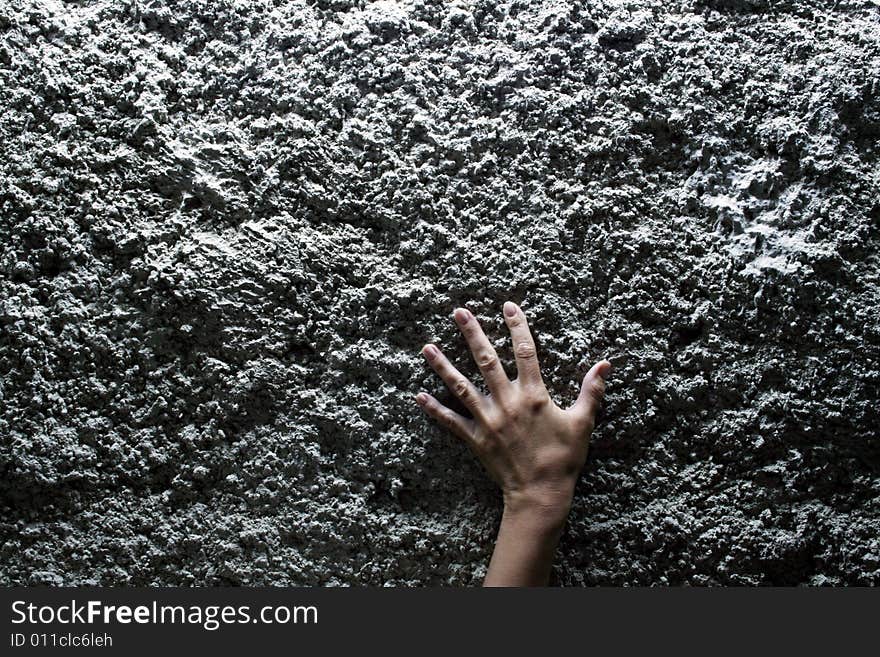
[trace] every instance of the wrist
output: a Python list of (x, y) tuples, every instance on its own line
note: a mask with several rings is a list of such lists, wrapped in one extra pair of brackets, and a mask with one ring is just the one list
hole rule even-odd
[(561, 529), (567, 518), (572, 502), (574, 485), (566, 485), (556, 487), (545, 487), (504, 491), (504, 518), (512, 520), (538, 530), (556, 531)]

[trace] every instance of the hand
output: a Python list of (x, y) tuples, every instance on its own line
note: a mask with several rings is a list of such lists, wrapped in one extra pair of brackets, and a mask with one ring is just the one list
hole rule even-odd
[(555, 546), (571, 504), (575, 483), (587, 456), (588, 444), (611, 365), (607, 360), (597, 364), (585, 375), (579, 397), (571, 407), (563, 410), (551, 400), (542, 379), (533, 340), (523, 311), (515, 304), (507, 301), (504, 305), (504, 318), (510, 330), (518, 375), (514, 381), (509, 380), (494, 349), (474, 316), (463, 308), (455, 309), (454, 317), (468, 344), (490, 392), (485, 396), (448, 361), (436, 345), (426, 345), (422, 351), (431, 366), (470, 412), (473, 419), (466, 418), (441, 404), (428, 393), (420, 392), (415, 399), (425, 411), (465, 441), (502, 489), (504, 500), (504, 517), (486, 583), (517, 584), (546, 584)]

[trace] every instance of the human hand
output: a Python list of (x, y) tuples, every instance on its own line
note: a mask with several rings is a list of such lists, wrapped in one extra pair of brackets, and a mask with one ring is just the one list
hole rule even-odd
[(504, 318), (510, 330), (517, 369), (517, 379), (509, 380), (494, 349), (474, 316), (463, 308), (455, 309), (454, 317), (467, 342), (489, 390), (488, 396), (483, 394), (449, 362), (436, 345), (425, 345), (422, 351), (431, 366), (470, 412), (473, 419), (467, 418), (446, 407), (426, 392), (420, 392), (415, 399), (427, 413), (463, 439), (503, 490), (505, 514), (487, 582), (489, 583), (507, 525), (519, 529), (513, 533), (522, 539), (522, 532), (541, 539), (541, 551), (546, 559), (548, 540), (552, 545), (545, 563), (538, 564), (540, 572), (548, 575), (552, 551), (570, 507), (575, 484), (587, 456), (588, 444), (611, 364), (603, 360), (591, 368), (584, 378), (579, 397), (569, 409), (561, 409), (550, 398), (541, 375), (534, 342), (523, 311), (513, 302), (504, 303)]

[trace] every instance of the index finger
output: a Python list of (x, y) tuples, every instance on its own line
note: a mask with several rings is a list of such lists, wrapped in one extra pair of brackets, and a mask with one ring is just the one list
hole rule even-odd
[(543, 384), (542, 378), (536, 352), (535, 344), (524, 313), (518, 305), (509, 301), (504, 303), (503, 312), (505, 321), (510, 331), (519, 380), (523, 383), (534, 385)]
[(466, 341), (490, 391), (497, 398), (502, 398), (507, 394), (510, 383), (494, 348), (486, 336), (476, 318), (467, 310), (463, 308), (458, 308), (453, 312), (455, 322), (464, 336)]

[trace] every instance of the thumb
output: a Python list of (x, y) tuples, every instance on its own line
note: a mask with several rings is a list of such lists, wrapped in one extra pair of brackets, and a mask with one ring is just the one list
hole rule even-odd
[(570, 409), (584, 421), (594, 422), (596, 413), (604, 396), (605, 388), (605, 380), (608, 376), (612, 367), (611, 363), (605, 359), (594, 365), (587, 373), (583, 380), (580, 393), (577, 399)]

